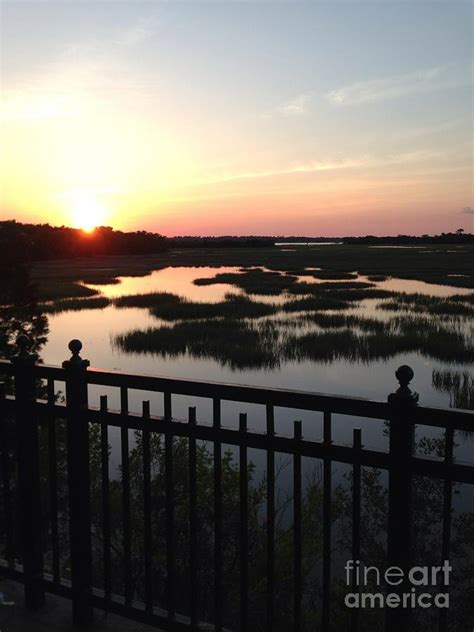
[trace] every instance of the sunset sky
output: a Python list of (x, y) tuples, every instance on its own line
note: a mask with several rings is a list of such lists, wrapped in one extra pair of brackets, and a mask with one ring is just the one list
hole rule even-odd
[(322, 235), (427, 233), (473, 228), (472, 157), (472, 66), (473, 44), (472, 3), (458, 1), (242, 2), (36, 1), (0, 1), (2, 117), (0, 168), (0, 218), (89, 228), (100, 223), (124, 230), (146, 229), (169, 234), (251, 234)]

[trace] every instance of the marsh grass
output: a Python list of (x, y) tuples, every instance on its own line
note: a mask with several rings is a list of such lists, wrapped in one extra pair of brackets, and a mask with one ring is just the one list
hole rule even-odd
[(373, 283), (362, 281), (343, 281), (337, 282), (325, 281), (315, 285), (318, 289), (323, 291), (336, 290), (338, 291), (348, 289), (362, 289), (375, 288), (375, 284)]
[(457, 294), (450, 297), (448, 299), (452, 302), (459, 303), (459, 302), (463, 303), (474, 304), (474, 292), (469, 294), (463, 295)]
[(400, 293), (392, 294), (392, 300), (379, 304), (377, 308), (388, 311), (411, 311), (417, 313), (426, 313), (440, 315), (449, 315), (470, 316), (474, 316), (474, 307), (469, 304), (464, 304), (471, 302), (471, 299), (462, 302), (457, 294), (454, 301), (450, 296), (446, 298), (420, 294), (406, 294)]
[(358, 335), (349, 329), (340, 331), (312, 332), (288, 340), (286, 354), (296, 360), (332, 361), (338, 359), (344, 359), (367, 362), (380, 359), (386, 359), (400, 353), (421, 352), (424, 356), (447, 362), (466, 363), (474, 361), (474, 349), (466, 344), (464, 337), (457, 333), (444, 330), (428, 330), (397, 333), (390, 331), (382, 331), (374, 332), (364, 335)]
[[(153, 313), (165, 319), (169, 316), (163, 310), (170, 308), (169, 320), (181, 317), (187, 319), (191, 311), (198, 322), (181, 321), (173, 326), (164, 326), (143, 331), (134, 331), (116, 338), (116, 342), (123, 351), (169, 355), (189, 354), (203, 358), (211, 358), (235, 369), (277, 367), (283, 361), (297, 361), (308, 360), (328, 362), (338, 359), (367, 362), (391, 357), (403, 353), (418, 352), (426, 356), (447, 362), (464, 363), (474, 362), (474, 351), (471, 340), (459, 330), (450, 330), (436, 318), (413, 316), (395, 317), (386, 322), (351, 314), (308, 313), (296, 318), (284, 317), (254, 321), (235, 316), (236, 308), (223, 312), (222, 307), (233, 302), (242, 305), (245, 311), (252, 302), (239, 296), (227, 302), (213, 305), (178, 303), (153, 308)], [(284, 312), (334, 308), (334, 302), (323, 297), (293, 301), (280, 307)], [(313, 324), (320, 328), (316, 331), (306, 331)], [(344, 309), (352, 305), (346, 303), (338, 307)]]
[[(309, 248), (303, 257), (294, 253), (279, 261), (278, 270), (268, 270), (275, 262), (275, 253), (270, 251), (183, 253), (184, 262), (178, 252), (165, 254), (176, 265), (212, 265), (212, 257), (221, 257), (219, 265), (243, 265), (241, 274), (221, 272), (210, 278), (195, 279), (196, 286), (228, 283), (242, 289), (245, 295), (229, 294), (219, 303), (195, 302), (168, 292), (160, 292), (109, 299), (98, 296), (98, 291), (61, 276), (54, 278), (50, 270), (41, 283), (43, 307), (48, 313), (84, 309), (99, 309), (111, 304), (118, 308), (137, 307), (148, 309), (153, 315), (166, 321), (180, 321), (142, 331), (133, 331), (117, 338), (117, 344), (126, 351), (145, 352), (174, 355), (189, 354), (218, 361), (234, 368), (276, 368), (280, 362), (305, 359), (326, 362), (337, 358), (365, 362), (404, 353), (415, 352), (444, 361), (462, 363), (473, 361), (473, 348), (465, 330), (465, 322), (456, 317), (474, 315), (474, 295), (457, 295), (447, 298), (393, 292), (377, 288), (374, 283), (390, 273), (386, 256), (370, 260), (386, 262), (387, 268), (373, 271), (368, 281), (357, 281), (349, 271), (348, 265), (367, 274), (367, 269), (351, 260), (352, 252), (358, 251), (369, 260), (368, 250), (339, 251), (339, 269), (330, 251)], [(367, 299), (388, 299), (378, 305), (383, 310), (400, 312), (398, 316), (386, 314), (386, 321), (341, 312), (356, 307), (358, 302)], [(76, 266), (77, 278), (89, 282), (117, 282), (118, 271), (112, 267), (86, 268), (81, 264)], [(122, 272), (125, 261), (120, 261), (120, 276), (141, 276), (166, 264), (149, 260), (145, 266), (137, 261), (130, 271)], [(253, 295), (284, 295), (288, 301), (281, 304), (263, 303), (246, 295)], [(394, 276), (414, 278), (411, 272), (402, 266)], [(298, 276), (322, 278), (321, 282), (298, 282)], [(325, 265), (322, 276), (305, 266)], [(438, 263), (445, 271), (450, 255), (443, 253), (448, 258)], [(320, 258), (323, 254), (334, 261), (332, 266)], [(249, 268), (244, 258), (252, 256), (253, 268)], [(52, 304), (44, 305), (44, 300), (54, 300)]]
[(312, 270), (307, 270), (306, 268), (302, 267), (296, 267), (292, 268), (286, 268), (282, 270), (283, 273), (287, 275), (304, 276), (312, 277), (314, 271)]
[(348, 329), (311, 332), (301, 335), (281, 334), (277, 326), (267, 321), (262, 328), (245, 320), (201, 320), (198, 327), (192, 323), (182, 322), (170, 327), (163, 327), (131, 332), (117, 337), (116, 342), (121, 349), (127, 352), (146, 353), (158, 353), (165, 356), (188, 353), (201, 358), (211, 358), (236, 369), (277, 367), (284, 360), (308, 360), (328, 362), (340, 359), (367, 362), (380, 359), (387, 359), (398, 354), (419, 351), (425, 356), (448, 362), (474, 362), (474, 350), (467, 346), (462, 336), (452, 332), (431, 330), (420, 332), (371, 331), (362, 335)]
[(342, 271), (321, 270), (317, 271), (311, 271), (309, 274), (313, 277), (319, 279), (330, 279), (334, 280), (341, 279), (341, 280), (348, 279), (355, 279), (359, 276), (356, 272)]
[(97, 285), (116, 285), (120, 283), (120, 279), (116, 277), (93, 275), (92, 275), (81, 278), (81, 282), (88, 284)]
[(105, 297), (98, 296), (96, 297), (73, 299), (75, 298), (67, 299), (63, 299), (50, 303), (39, 304), (39, 307), (42, 312), (51, 314), (69, 311), (77, 311), (87, 309), (103, 309), (111, 304), (111, 300)]
[(370, 283), (355, 283), (342, 281), (339, 283), (300, 283), (290, 290), (289, 294), (309, 294), (316, 299), (327, 300), (354, 302), (363, 300), (367, 298), (390, 298), (395, 296), (395, 292), (379, 289), (375, 287)]
[(182, 322), (174, 325), (148, 329), (143, 331), (136, 330), (116, 337), (115, 342), (123, 351), (139, 353), (158, 353), (165, 356), (175, 356), (187, 353), (202, 358), (210, 358), (234, 369), (261, 368), (273, 368), (279, 365), (281, 357), (278, 353), (278, 330), (269, 323), (259, 328), (245, 321), (239, 320), (201, 320), (198, 327), (193, 323)]
[[(309, 283), (304, 281), (295, 284), (287, 290), (289, 294), (299, 295), (308, 294), (319, 294), (323, 292), (329, 294), (329, 292), (337, 292), (339, 297), (341, 296), (341, 292), (345, 290), (364, 291), (372, 288), (378, 292), (382, 291), (375, 288), (375, 284), (367, 282), (349, 281), (324, 281), (320, 283)], [(384, 294), (387, 291), (383, 290)]]
[(151, 308), (150, 311), (154, 316), (166, 320), (222, 318), (232, 319), (239, 318), (257, 318), (270, 315), (276, 312), (277, 308), (270, 304), (253, 301), (243, 296), (231, 295), (225, 301), (217, 303), (202, 303), (189, 301), (182, 299), (178, 302), (162, 303)]
[(37, 296), (38, 300), (43, 301), (57, 300), (67, 298), (87, 297), (96, 296), (100, 293), (98, 290), (81, 285), (75, 282), (57, 280), (51, 279), (52, 280), (45, 281), (38, 285), (37, 290)]
[(433, 370), (432, 375), (432, 385), (439, 391), (449, 393), (450, 403), (450, 407), (463, 409), (474, 410), (474, 384), (472, 375), (466, 371), (438, 370)]
[(191, 320), (213, 318), (257, 318), (275, 313), (277, 308), (273, 305), (254, 301), (244, 296), (229, 293), (225, 295), (225, 300), (218, 303), (195, 302), (171, 293), (162, 292), (139, 295), (124, 296), (115, 300), (114, 304), (118, 307), (136, 307), (149, 308), (151, 314), (164, 320)]
[(132, 295), (127, 295), (119, 297), (114, 300), (114, 305), (119, 308), (126, 307), (133, 307), (150, 308), (160, 306), (166, 304), (166, 305), (173, 304), (177, 305), (184, 300), (182, 297), (168, 292), (156, 292), (154, 293)]
[(354, 315), (321, 313), (307, 314), (300, 317), (301, 322), (313, 323), (324, 329), (332, 329), (343, 328), (352, 329), (357, 328), (363, 331), (383, 331), (387, 329), (387, 323), (381, 320)]
[(273, 271), (265, 271), (258, 269), (251, 269), (241, 273), (219, 273), (210, 278), (198, 278), (193, 281), (194, 285), (203, 286), (221, 283), (230, 284), (240, 288), (248, 294), (273, 295), (280, 295), (286, 290), (294, 285), (298, 280), (296, 276), (286, 275)]
[(323, 294), (319, 296), (313, 296), (295, 300), (292, 300), (281, 306), (282, 311), (288, 312), (311, 311), (336, 310), (344, 310), (352, 307), (349, 302), (329, 297)]
[(368, 280), (371, 281), (376, 282), (380, 282), (385, 281), (390, 278), (390, 277), (386, 275), (382, 275), (378, 274), (380, 275), (371, 275), (367, 276)]
[(106, 256), (87, 259), (69, 260), (66, 266), (63, 261), (41, 262), (34, 265), (33, 280), (41, 283), (47, 280), (76, 282), (83, 278), (86, 283), (92, 278), (114, 278), (120, 276), (144, 276), (152, 271), (169, 266), (203, 266), (264, 267), (272, 270), (308, 274), (307, 268), (324, 268), (324, 272), (341, 273), (356, 270), (362, 275), (375, 275), (411, 279), (454, 286), (474, 288), (474, 273), (472, 265), (473, 246), (465, 245), (461, 248), (438, 244), (420, 249), (395, 249), (373, 248), (367, 245), (351, 245), (311, 246), (298, 248), (291, 252), (286, 252), (278, 248), (210, 248), (176, 249), (155, 255), (135, 256)]
[(359, 289), (355, 287), (353, 288), (327, 288), (323, 290), (323, 296), (332, 299), (354, 302), (366, 299), (374, 299), (389, 298), (394, 296), (394, 292), (381, 289), (368, 287)]

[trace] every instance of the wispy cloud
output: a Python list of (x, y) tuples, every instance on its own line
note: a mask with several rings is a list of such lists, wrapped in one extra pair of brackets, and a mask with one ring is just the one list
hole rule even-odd
[(327, 171), (368, 167), (374, 167), (424, 161), (440, 157), (441, 153), (423, 150), (415, 151), (387, 156), (379, 159), (371, 156), (362, 156), (355, 158), (338, 160), (318, 161), (312, 161), (284, 168), (242, 172), (223, 174), (197, 180), (189, 184), (215, 184), (228, 182), (236, 180), (256, 179), (304, 173), (311, 173)]
[(458, 64), (447, 64), (400, 75), (379, 79), (357, 82), (329, 92), (325, 95), (330, 102), (336, 105), (356, 105), (382, 101), (414, 94), (422, 94), (445, 89), (450, 89), (468, 85), (473, 81), (468, 65)]
[(467, 207), (465, 207), (462, 211), (463, 214), (474, 214), (474, 208), (473, 208), (469, 206)]
[(162, 17), (158, 15), (154, 14), (140, 18), (136, 23), (119, 34), (116, 40), (116, 44), (128, 48), (133, 47), (147, 40), (153, 36), (162, 23)]
[(72, 43), (68, 46), (64, 52), (65, 59), (74, 59), (78, 57), (89, 56), (99, 56), (115, 54), (122, 52), (127, 52), (154, 36), (161, 25), (163, 21), (162, 16), (156, 13), (139, 17), (136, 21), (124, 28), (113, 31), (109, 36), (94, 40)]
[(300, 116), (308, 113), (311, 100), (313, 96), (311, 92), (299, 95), (287, 102), (281, 104), (276, 107), (273, 111), (274, 114), (285, 116)]
[[(216, 185), (245, 180), (255, 180), (269, 178), (330, 171), (360, 168), (373, 168), (410, 163), (422, 162), (441, 157), (442, 153), (425, 150), (388, 155), (380, 158), (368, 155), (345, 159), (337, 159), (302, 162), (302, 163), (279, 168), (271, 168), (252, 171), (229, 172), (219, 173), (207, 176), (196, 177), (180, 184), (181, 189), (211, 185)], [(124, 194), (130, 194), (164, 189), (168, 188), (166, 184), (156, 185), (152, 184), (136, 191), (124, 190), (120, 192)]]

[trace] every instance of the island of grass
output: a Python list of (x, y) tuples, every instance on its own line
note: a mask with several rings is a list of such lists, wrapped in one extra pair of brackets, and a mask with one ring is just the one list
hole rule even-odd
[(190, 320), (210, 318), (256, 318), (270, 315), (276, 312), (276, 306), (251, 300), (247, 297), (233, 294), (226, 295), (225, 300), (217, 303), (195, 302), (170, 293), (154, 293), (145, 295), (127, 296), (116, 299), (114, 304), (118, 307), (144, 307), (149, 308), (151, 314), (164, 320)]
[(208, 278), (198, 278), (193, 281), (194, 285), (203, 286), (218, 284), (228, 284), (236, 286), (240, 288), (248, 294), (273, 295), (279, 295), (281, 294), (296, 284), (298, 280), (296, 276), (287, 275), (274, 271), (266, 271), (258, 269), (250, 269), (246, 271), (238, 273), (219, 273), (212, 277)]
[(166, 357), (188, 354), (201, 358), (210, 358), (234, 369), (257, 368), (275, 368), (285, 361), (299, 361), (308, 360), (326, 362), (342, 359), (357, 362), (367, 362), (380, 359), (387, 359), (401, 353), (419, 352), (426, 356), (449, 363), (472, 363), (474, 359), (474, 349), (471, 340), (459, 331), (451, 331), (439, 324), (436, 319), (424, 318), (395, 318), (383, 323), (369, 319), (348, 317), (344, 322), (336, 316), (328, 316), (332, 321), (325, 320), (325, 315), (314, 315), (314, 321), (321, 329), (301, 334), (293, 333), (276, 320), (252, 321), (237, 319), (205, 319), (195, 323), (183, 321), (175, 324), (133, 331), (117, 336), (114, 343), (125, 352), (158, 354)]

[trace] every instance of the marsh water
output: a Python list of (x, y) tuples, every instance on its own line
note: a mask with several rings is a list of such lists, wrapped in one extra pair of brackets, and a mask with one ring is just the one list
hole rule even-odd
[[(42, 352), (42, 359), (49, 364), (60, 364), (67, 356), (67, 344), (73, 336), (83, 341), (82, 355), (90, 360), (92, 366), (108, 370), (260, 386), (312, 391), (381, 400), (398, 387), (394, 373), (399, 364), (409, 364), (416, 374), (411, 386), (419, 393), (421, 405), (448, 408), (453, 401), (450, 393), (436, 388), (433, 381), (433, 371), (457, 370), (473, 374), (473, 365), (447, 363), (424, 356), (419, 352), (405, 353), (372, 361), (338, 359), (328, 362), (283, 360), (275, 367), (236, 369), (225, 362), (207, 357), (199, 357), (184, 353), (172, 356), (153, 353), (126, 353), (116, 342), (116, 336), (137, 329), (141, 330), (169, 324), (152, 315), (147, 308), (109, 306), (103, 308), (61, 312), (49, 315), (49, 338)], [(90, 285), (108, 298), (156, 292), (170, 292), (194, 301), (210, 303), (223, 301), (227, 294), (243, 294), (242, 290), (230, 284), (196, 285), (193, 280), (225, 272), (237, 273), (241, 269), (228, 267), (166, 267), (144, 276), (122, 277), (113, 285)], [(363, 445), (386, 450), (388, 441), (382, 422), (334, 415), (333, 427), (334, 439), (339, 444), (351, 444), (354, 426), (362, 428)], [(377, 288), (442, 297), (472, 293), (471, 289), (431, 284), (420, 281), (390, 278), (376, 283)], [(276, 432), (290, 436), (293, 431), (293, 420), (302, 419), (304, 437), (318, 439), (322, 438), (322, 414), (276, 409)], [(264, 406), (223, 402), (223, 423), (229, 427), (237, 426), (239, 412), (247, 412), (249, 428), (264, 432)], [(185, 420), (188, 406), (195, 405), (200, 423), (211, 423), (211, 402), (204, 399), (173, 396), (173, 416)], [(388, 313), (379, 309), (380, 299), (364, 299), (345, 312), (386, 321)], [(139, 413), (143, 399), (150, 400), (152, 413), (159, 415), (163, 412), (161, 394), (130, 392), (130, 409)], [(108, 393), (110, 408), (118, 407), (119, 397), (117, 390), (91, 387), (91, 403), (96, 406), (100, 394)], [(459, 437), (457, 455), (462, 461), (472, 460), (472, 441)], [(290, 298), (283, 294), (278, 296), (252, 296), (255, 300), (281, 304)], [(465, 319), (456, 324), (468, 333), (471, 324)], [(440, 436), (432, 429), (417, 430), (428, 436)], [(358, 277), (359, 281), (367, 281), (367, 277)], [(309, 280), (302, 275), (300, 281)]]

